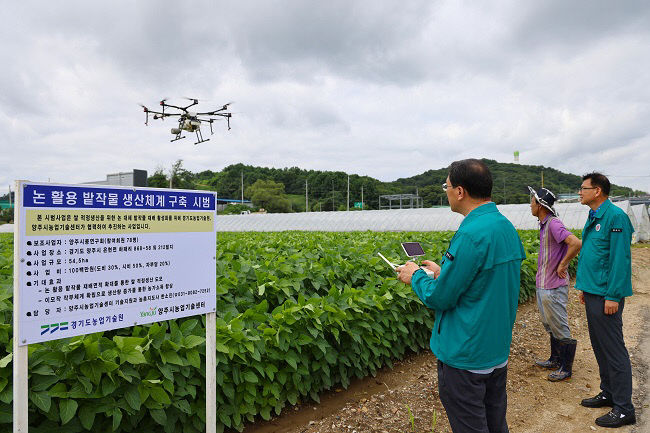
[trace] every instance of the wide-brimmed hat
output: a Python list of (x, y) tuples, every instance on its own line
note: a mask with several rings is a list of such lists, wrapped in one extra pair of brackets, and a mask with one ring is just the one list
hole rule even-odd
[(532, 187), (528, 186), (530, 192), (532, 196), (534, 196), (538, 203), (547, 209), (555, 216), (557, 216), (557, 212), (553, 207), (556, 197), (551, 191), (545, 188), (541, 188), (535, 191)]

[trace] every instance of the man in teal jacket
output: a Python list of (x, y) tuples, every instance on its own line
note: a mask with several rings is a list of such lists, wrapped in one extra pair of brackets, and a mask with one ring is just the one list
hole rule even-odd
[(610, 412), (596, 419), (596, 424), (605, 427), (618, 427), (636, 422), (634, 407), (631, 400), (632, 388), (632, 376), (630, 358), (624, 342), (622, 328), (622, 315), (626, 296), (632, 296), (631, 273), (631, 238), (634, 230), (627, 214), (609, 201), (610, 183), (606, 176), (599, 173), (591, 173), (584, 176), (580, 192), (581, 203), (590, 207), (589, 216), (582, 233), (582, 248), (579, 259), (575, 288), (581, 290), (580, 298), (585, 307), (591, 344), (599, 367), (601, 392), (596, 396), (582, 400), (581, 405), (588, 407), (612, 406)]
[(506, 413), (507, 404), (506, 387), (507, 365), (520, 288), (520, 268), (525, 252), (515, 228), (498, 210), (491, 200), (492, 178), (488, 167), (480, 161), (471, 159), (452, 163), (444, 187), (452, 210), (465, 216), (439, 265), (430, 261), (422, 261), (434, 274), (434, 278), (430, 277), (414, 263), (409, 262), (398, 269), (400, 280), (411, 285), (414, 291), (426, 306), (435, 310), (435, 323), (430, 343), (432, 350), (438, 359), (438, 380), (439, 394), (454, 432), (507, 432)]

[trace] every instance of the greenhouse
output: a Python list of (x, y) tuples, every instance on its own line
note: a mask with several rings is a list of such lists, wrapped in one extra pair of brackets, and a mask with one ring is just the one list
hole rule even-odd
[(636, 232), (638, 241), (650, 241), (650, 218), (648, 210), (648, 205), (644, 204), (639, 204), (631, 206), (631, 207), (636, 219), (637, 227), (635, 227)]
[[(460, 214), (455, 213), (448, 207), (383, 210), (297, 213), (281, 214), (226, 215), (217, 217), (217, 230), (221, 232), (265, 232), (294, 230), (303, 231), (328, 231), (332, 232), (359, 231), (456, 231), (463, 218)], [(538, 221), (531, 213), (529, 204), (498, 205), (500, 212), (510, 220), (517, 229), (538, 229)], [(588, 217), (588, 208), (580, 203), (560, 203), (555, 206), (559, 216), (569, 229), (582, 229)], [(614, 203), (628, 214), (635, 229), (635, 242), (640, 230), (638, 221), (628, 200)]]

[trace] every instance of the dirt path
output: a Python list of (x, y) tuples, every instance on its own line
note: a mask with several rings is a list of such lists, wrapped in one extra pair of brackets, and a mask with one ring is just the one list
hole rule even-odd
[[(337, 389), (321, 397), (321, 404), (307, 404), (284, 411), (280, 417), (248, 426), (244, 433), (328, 433), (341, 432), (356, 433), (431, 432), (434, 410), (437, 416), (434, 432), (450, 432), (451, 430), (437, 393), (436, 358), (430, 353), (415, 354), (396, 364), (393, 369), (383, 369), (376, 377), (354, 381), (347, 390)], [(570, 290), (568, 311), (572, 335), (579, 341), (572, 380), (568, 382), (552, 383), (546, 380), (547, 373), (532, 366), (534, 359), (548, 357), (548, 337), (542, 326), (535, 306), (532, 302), (520, 307), (515, 324), (508, 376), (508, 424), (512, 433), (548, 433), (609, 431), (594, 424), (594, 419), (605, 413), (607, 409), (588, 409), (579, 405), (581, 399), (599, 392), (598, 369), (589, 340), (584, 310), (575, 290)], [(621, 433), (640, 433), (650, 431), (650, 424), (645, 419), (649, 413), (650, 395), (647, 381), (650, 350), (650, 248), (633, 248), (633, 282), (635, 295), (626, 301), (624, 316), (624, 334), (633, 365), (633, 397), (637, 412), (638, 425), (616, 429)], [(413, 412), (415, 429), (412, 430), (408, 407)]]

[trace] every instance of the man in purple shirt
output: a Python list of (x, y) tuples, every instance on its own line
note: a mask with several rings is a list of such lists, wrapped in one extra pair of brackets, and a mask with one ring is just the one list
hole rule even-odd
[(567, 310), (569, 277), (567, 272), (570, 261), (579, 253), (582, 244), (580, 240), (568, 230), (564, 226), (553, 207), (555, 196), (551, 191), (545, 188), (541, 188), (536, 191), (529, 186), (531, 194), (531, 213), (538, 218), (540, 226), (540, 251), (538, 257), (538, 268), (536, 276), (536, 293), (538, 307), (543, 325), (550, 336), (551, 355), (547, 361), (536, 361), (536, 365), (543, 368), (554, 370), (547, 378), (551, 381), (561, 381), (571, 377), (577, 342), (571, 336), (568, 324)]

